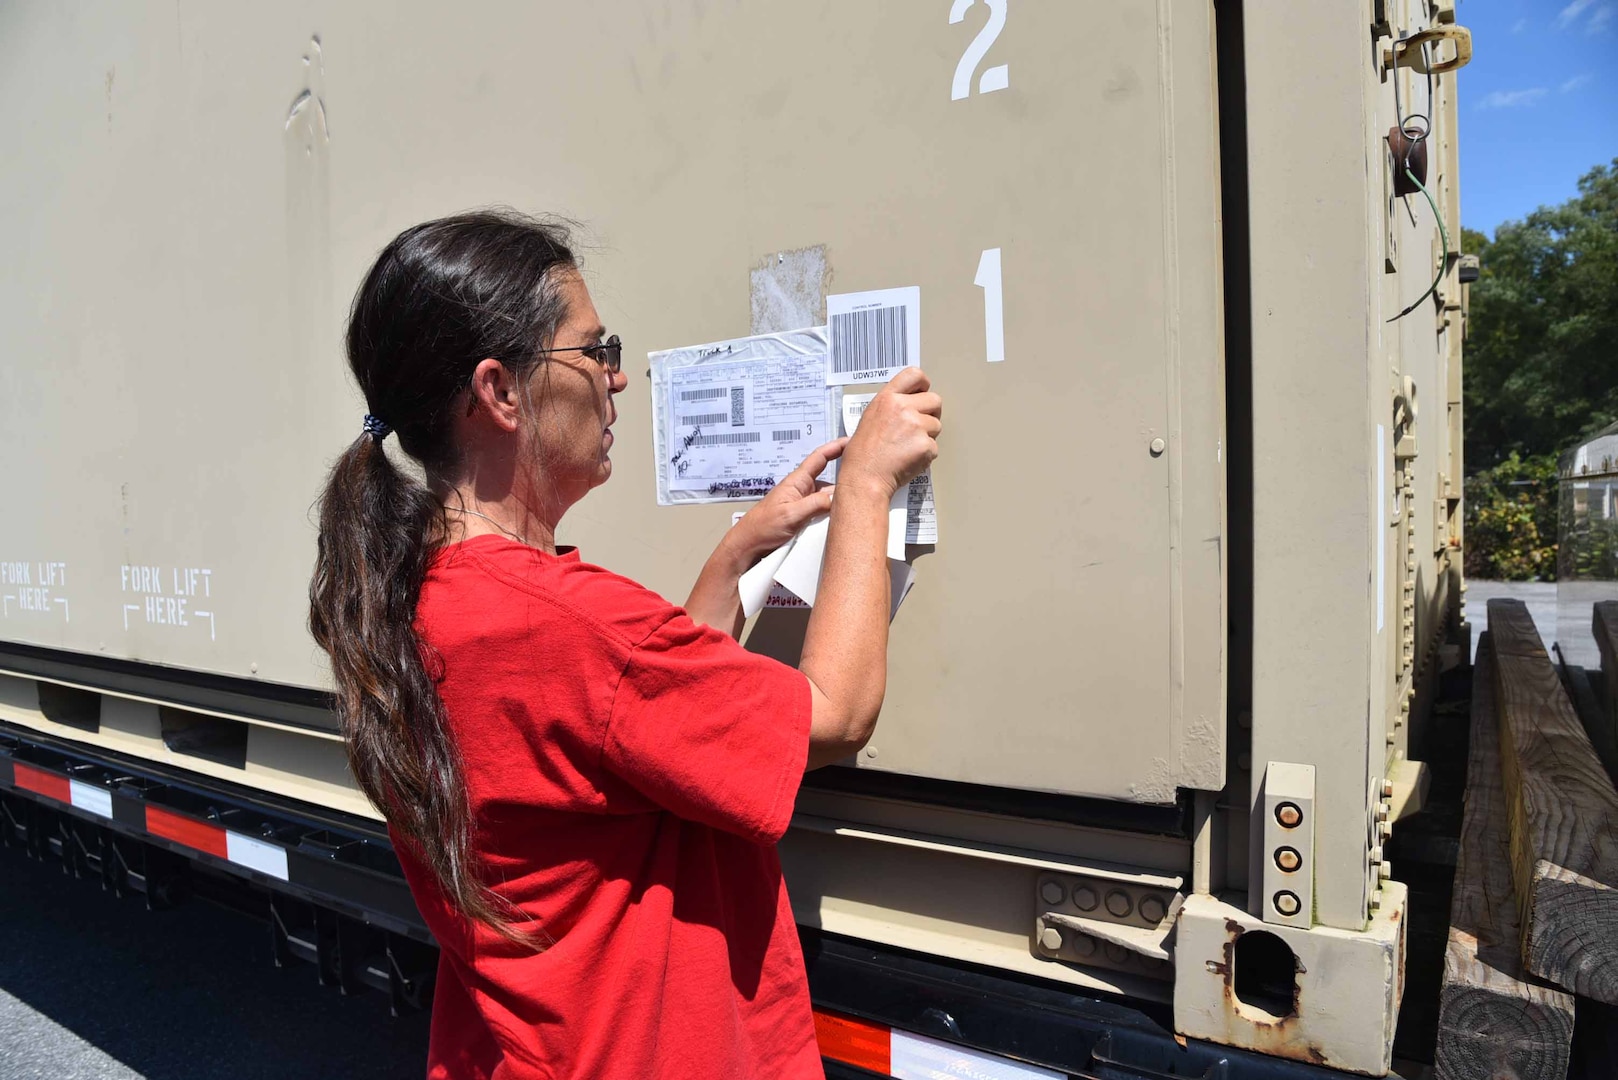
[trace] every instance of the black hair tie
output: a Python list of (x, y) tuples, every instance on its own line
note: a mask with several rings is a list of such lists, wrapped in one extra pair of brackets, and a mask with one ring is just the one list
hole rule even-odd
[(364, 418), (363, 429), (364, 433), (370, 434), (376, 443), (381, 443), (393, 429), (387, 423), (376, 416), (368, 413)]

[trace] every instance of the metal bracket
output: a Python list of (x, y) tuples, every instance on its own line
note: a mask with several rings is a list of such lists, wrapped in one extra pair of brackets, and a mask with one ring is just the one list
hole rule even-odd
[[(1472, 41), (1469, 29), (1455, 24), (1440, 24), (1401, 39), (1383, 50), (1383, 62), (1386, 67), (1405, 67), (1419, 74), (1442, 74), (1458, 70), (1470, 62), (1472, 55)], [(1454, 52), (1450, 58), (1436, 61), (1429, 59), (1423, 48), (1424, 44), (1433, 46), (1433, 55), (1446, 42), (1453, 46)]]
[(1312, 926), (1313, 904), (1312, 886), (1313, 876), (1315, 766), (1270, 761), (1266, 768), (1262, 813), (1262, 890), (1260, 916), (1266, 922), (1306, 928)]

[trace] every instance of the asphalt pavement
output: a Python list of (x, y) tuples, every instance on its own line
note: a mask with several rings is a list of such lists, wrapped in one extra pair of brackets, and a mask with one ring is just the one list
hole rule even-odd
[(59, 864), (33, 862), (15, 848), (0, 848), (0, 1078), (7, 1080), (278, 1080), (421, 1077), (424, 1071), (428, 1024), (425, 1012), (392, 1018), (385, 995), (371, 991), (348, 997), (318, 984), (313, 965), (273, 966), (267, 925), (195, 898), (170, 911), (148, 912), (141, 897), (114, 898), (96, 883), (67, 877)]

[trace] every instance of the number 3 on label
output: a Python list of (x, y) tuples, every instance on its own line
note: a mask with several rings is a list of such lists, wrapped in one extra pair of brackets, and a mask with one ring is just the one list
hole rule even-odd
[[(981, 62), (1005, 26), (1007, 0), (983, 0), (989, 11), (989, 20), (972, 41), (958, 63), (953, 76), (951, 95), (952, 100), (960, 100), (969, 96), (972, 77)], [(1008, 65), (1003, 64), (984, 70), (977, 86), (981, 95), (1009, 87)], [(950, 24), (959, 24), (976, 0), (954, 0), (950, 13)]]

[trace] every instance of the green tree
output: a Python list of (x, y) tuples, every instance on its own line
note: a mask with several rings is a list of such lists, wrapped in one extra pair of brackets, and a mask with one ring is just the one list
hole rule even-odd
[(1557, 207), (1541, 207), (1522, 221), (1500, 225), (1493, 239), (1473, 230), (1463, 230), (1462, 250), (1481, 256), (1481, 277), (1471, 287), (1469, 328), (1465, 352), (1466, 460), (1469, 471), (1488, 470), (1515, 453), (1526, 459), (1559, 453), (1585, 434), (1618, 418), (1618, 161), (1596, 167), (1579, 180), (1579, 194)]

